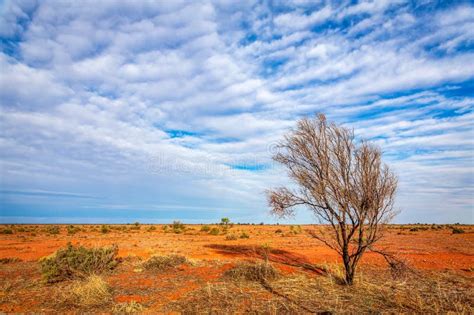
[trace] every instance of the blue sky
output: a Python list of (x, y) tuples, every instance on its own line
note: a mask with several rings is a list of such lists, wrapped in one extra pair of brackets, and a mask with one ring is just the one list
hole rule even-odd
[[(332, 120), (354, 129), (358, 137), (372, 140), (383, 148), (385, 160), (400, 176), (397, 206), (401, 211), (395, 222), (474, 223), (474, 3), (458, 1), (379, 1), (367, 2), (339, 1), (172, 1), (0, 1), (0, 222), (167, 222), (177, 219), (187, 222), (214, 222), (224, 215), (236, 222), (275, 222), (266, 204), (265, 189), (289, 183), (284, 170), (270, 160), (274, 144), (302, 116), (323, 112)], [(300, 211), (292, 223), (313, 222), (309, 213)]]

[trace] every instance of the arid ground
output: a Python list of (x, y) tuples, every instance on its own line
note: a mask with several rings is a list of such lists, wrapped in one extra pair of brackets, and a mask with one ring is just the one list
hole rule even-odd
[[(5, 225), (0, 227), (0, 312), (42, 312), (47, 313), (70, 312), (84, 312), (123, 313), (127, 312), (160, 313), (260, 313), (269, 314), (290, 313), (294, 314), (326, 312), (332, 313), (381, 312), (436, 313), (441, 312), (472, 313), (474, 304), (473, 290), (474, 268), (474, 226), (449, 225), (392, 225), (387, 227), (384, 239), (378, 243), (378, 247), (394, 254), (410, 267), (396, 275), (381, 255), (367, 251), (361, 262), (356, 283), (348, 287), (339, 282), (342, 270), (336, 253), (306, 232), (318, 228), (313, 226), (255, 225), (234, 225), (226, 229), (216, 224), (204, 228), (200, 225), (189, 225), (177, 230), (171, 225), (102, 225)], [(98, 303), (81, 302), (81, 298), (71, 293), (86, 280), (67, 280), (48, 284), (42, 276), (39, 259), (67, 246), (68, 242), (86, 247), (118, 246), (119, 263), (115, 268), (100, 275), (108, 289)], [(230, 271), (256, 263), (270, 265), (277, 274), (263, 281)], [(186, 261), (162, 270), (148, 270), (145, 264), (152, 256), (183, 256)]]

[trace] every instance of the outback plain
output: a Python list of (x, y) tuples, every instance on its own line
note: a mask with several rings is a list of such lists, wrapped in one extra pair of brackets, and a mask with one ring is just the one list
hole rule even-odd
[[(368, 251), (363, 257), (353, 286), (347, 286), (340, 283), (343, 272), (338, 254), (310, 235), (322, 227), (315, 225), (251, 225), (229, 224), (189, 225), (176, 222), (168, 225), (148, 225), (139, 223), (123, 225), (3, 225), (0, 229), (0, 313), (54, 313), (63, 312), (77, 313), (92, 312), (109, 313), (188, 314), (211, 313), (215, 314), (240, 313), (268, 314), (343, 313), (472, 313), (474, 304), (473, 288), (474, 256), (474, 227), (467, 225), (386, 225), (384, 237), (376, 246), (398, 258), (396, 264), (375, 252)], [(71, 261), (79, 258), (81, 266), (72, 267)], [(80, 273), (87, 261), (91, 272)], [(68, 261), (69, 270), (63, 268), (64, 261)]]

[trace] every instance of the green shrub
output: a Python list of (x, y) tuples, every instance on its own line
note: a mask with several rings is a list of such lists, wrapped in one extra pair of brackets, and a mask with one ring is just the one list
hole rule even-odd
[(187, 262), (187, 260), (184, 256), (176, 255), (170, 255), (166, 256), (153, 256), (143, 264), (144, 268), (148, 270), (159, 271), (161, 271), (176, 267)]
[(53, 225), (55, 226), (49, 226), (46, 228), (46, 232), (49, 234), (54, 235), (56, 235), (60, 233), (60, 230), (59, 226)]
[(209, 234), (214, 235), (218, 235), (220, 234), (220, 230), (218, 228), (214, 227), (209, 231)]
[(13, 230), (8, 228), (4, 228), (6, 229), (2, 229), (0, 232), (0, 234), (13, 234)]
[(212, 228), (208, 225), (203, 225), (200, 230), (203, 232), (209, 232), (211, 229)]
[(68, 235), (73, 235), (82, 230), (78, 227), (71, 225), (70, 224), (67, 228), (67, 231)]
[(110, 228), (106, 225), (102, 225), (101, 228), (101, 233), (105, 234), (110, 232)]
[(460, 228), (454, 228), (456, 227), (452, 228), (452, 234), (462, 234), (466, 232), (464, 230)]
[(240, 239), (248, 239), (250, 237), (247, 233), (243, 232), (242, 233), (240, 236)]
[(146, 230), (149, 232), (155, 231), (156, 229), (156, 227), (155, 226), (151, 226)]
[(179, 234), (183, 233), (186, 229), (185, 225), (179, 221), (174, 221), (170, 227), (172, 228), (173, 233)]
[(17, 227), (16, 230), (18, 232), (26, 232), (27, 231), (24, 227), (20, 226), (21, 227)]
[(50, 256), (41, 259), (40, 262), (41, 271), (44, 279), (49, 283), (61, 281), (68, 279), (83, 278), (93, 274), (96, 274), (110, 270), (116, 267), (118, 263), (117, 256), (118, 250), (117, 246), (98, 248), (86, 248), (81, 246), (75, 247), (69, 243), (68, 243), (67, 247), (60, 249)]

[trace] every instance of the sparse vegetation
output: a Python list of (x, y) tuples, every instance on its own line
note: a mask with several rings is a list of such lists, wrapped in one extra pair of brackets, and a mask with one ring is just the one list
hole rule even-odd
[(179, 221), (174, 221), (171, 226), (173, 233), (177, 234), (181, 234), (182, 233), (186, 230), (186, 226), (182, 223)]
[(117, 246), (98, 248), (86, 248), (81, 246), (75, 247), (69, 243), (66, 248), (60, 249), (53, 254), (40, 260), (41, 271), (44, 279), (49, 283), (62, 281), (69, 279), (84, 278), (92, 274), (98, 274), (112, 269), (116, 267), (118, 263), (117, 256), (118, 250)]
[(270, 264), (266, 262), (261, 262), (253, 263), (244, 262), (236, 264), (236, 266), (228, 270), (224, 273), (224, 277), (226, 277), (235, 280), (242, 280), (255, 281), (259, 282), (273, 280), (278, 277), (279, 274), (275, 268)]
[(153, 226), (150, 226), (147, 230), (148, 232), (152, 232), (156, 230), (156, 227), (152, 225)]
[(247, 239), (251, 237), (246, 233), (244, 232), (243, 231), (239, 237), (241, 239)]
[(106, 225), (102, 225), (101, 228), (101, 232), (102, 234), (106, 234), (110, 232), (110, 228)]
[(47, 231), (45, 232), (51, 235), (56, 235), (60, 234), (60, 230), (59, 226), (54, 225), (52, 226), (47, 226), (45, 231)]
[(90, 308), (109, 304), (112, 300), (112, 296), (110, 288), (102, 277), (93, 274), (82, 280), (78, 280), (74, 281), (69, 285), (68, 289), (64, 295), (64, 303), (73, 305), (77, 307)]
[(466, 232), (463, 230), (463, 229), (455, 227), (453, 227), (452, 230), (452, 234), (462, 234)]
[(13, 230), (9, 228), (5, 228), (1, 230), (0, 233), (1, 234), (13, 234)]
[(209, 231), (210, 236), (211, 235), (218, 235), (220, 234), (220, 230), (218, 228), (214, 227)]
[(16, 257), (7, 257), (5, 258), (0, 258), (0, 264), (7, 264), (19, 262), (22, 260)]
[(120, 303), (115, 305), (113, 309), (113, 313), (116, 314), (130, 314), (143, 312), (145, 308), (139, 303), (135, 301), (130, 301), (132, 302), (124, 303)]
[(234, 234), (230, 234), (226, 235), (226, 240), (236, 240), (239, 238)]
[(208, 225), (205, 225), (201, 226), (201, 227), (200, 231), (205, 232), (209, 232), (211, 229), (212, 228)]
[(81, 231), (82, 230), (78, 227), (73, 225), (68, 225), (67, 228), (67, 234), (69, 235), (73, 235)]
[(184, 256), (176, 255), (169, 255), (167, 256), (154, 256), (147, 260), (143, 265), (146, 270), (157, 271), (163, 271), (172, 268), (174, 268), (187, 262), (187, 260)]

